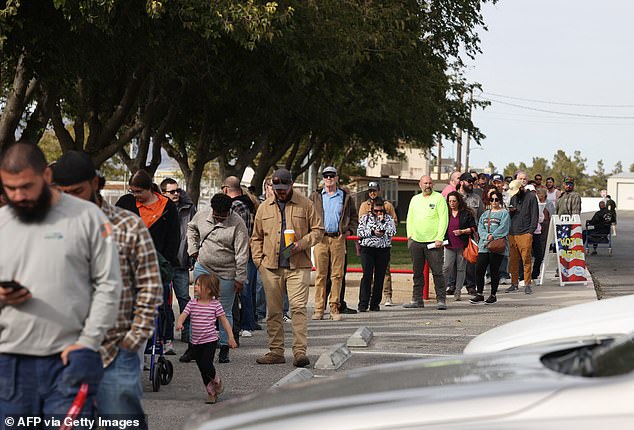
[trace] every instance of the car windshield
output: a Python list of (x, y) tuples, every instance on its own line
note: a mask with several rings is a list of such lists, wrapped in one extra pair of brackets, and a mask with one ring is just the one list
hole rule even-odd
[(615, 339), (601, 340), (589, 345), (548, 354), (541, 359), (544, 365), (555, 371), (566, 374), (589, 377), (600, 377), (620, 375), (630, 373), (634, 368), (634, 332), (628, 335)]

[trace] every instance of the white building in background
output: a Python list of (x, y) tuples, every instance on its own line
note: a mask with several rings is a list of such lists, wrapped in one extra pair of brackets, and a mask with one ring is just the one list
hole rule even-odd
[(630, 172), (624, 172), (619, 174), (608, 177), (607, 184), (608, 182), (607, 188), (608, 194), (616, 202), (617, 218), (618, 221), (618, 210), (634, 210), (634, 173)]

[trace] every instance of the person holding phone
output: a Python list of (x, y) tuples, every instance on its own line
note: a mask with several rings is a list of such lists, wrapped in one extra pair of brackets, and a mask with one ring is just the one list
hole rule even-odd
[(29, 416), (50, 417), (51, 413), (64, 414), (69, 410), (82, 384), (88, 382), (89, 388), (84, 406), (77, 418), (93, 418), (96, 393), (103, 376), (102, 362), (98, 351), (108, 329), (113, 326), (119, 304), (122, 282), (117, 247), (112, 238), (112, 224), (96, 205), (61, 193), (52, 187), (52, 172), (40, 148), (35, 145), (18, 143), (8, 147), (0, 156), (0, 177), (9, 204), (0, 210), (0, 281), (8, 282), (0, 290), (0, 423), (8, 416)]
[(385, 275), (390, 259), (392, 237), (396, 234), (396, 228), (393, 217), (386, 213), (383, 199), (378, 197), (373, 200), (372, 211), (361, 218), (357, 232), (360, 239), (363, 274), (360, 285), (358, 310), (362, 312), (373, 311), (379, 311)]

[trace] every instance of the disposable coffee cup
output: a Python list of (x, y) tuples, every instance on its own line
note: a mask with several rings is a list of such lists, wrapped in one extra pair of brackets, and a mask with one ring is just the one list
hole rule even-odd
[(295, 231), (291, 229), (285, 229), (284, 232), (285, 246), (289, 246), (291, 243), (295, 242)]

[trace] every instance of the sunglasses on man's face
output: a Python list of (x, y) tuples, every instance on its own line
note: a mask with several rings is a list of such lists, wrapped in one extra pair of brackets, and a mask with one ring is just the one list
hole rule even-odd
[(291, 181), (286, 179), (274, 178), (272, 180), (272, 184), (275, 185), (283, 184), (284, 185), (290, 185)]
[(325, 179), (330, 179), (335, 178), (336, 175), (332, 174), (324, 174), (323, 177)]
[(374, 213), (384, 213), (384, 210), (378, 209), (373, 210)]
[(166, 190), (162, 192), (165, 194), (175, 195), (180, 193), (180, 190), (178, 189), (174, 189), (176, 190)]
[(490, 198), (490, 202), (499, 202), (500, 200), (498, 198), (494, 197), (495, 198)]

